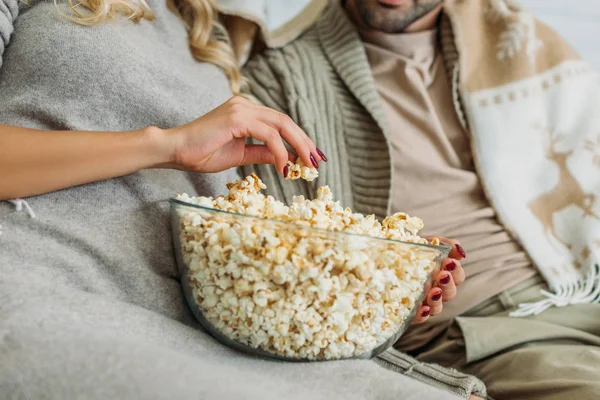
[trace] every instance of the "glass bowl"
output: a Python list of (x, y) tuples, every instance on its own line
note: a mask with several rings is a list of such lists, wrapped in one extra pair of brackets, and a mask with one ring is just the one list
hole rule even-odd
[(174, 247), (184, 293), (191, 310), (206, 331), (223, 344), (253, 355), (289, 361), (313, 361), (347, 359), (370, 359), (391, 347), (409, 326), (431, 285), (432, 278), (451, 247), (410, 243), (315, 228), (305, 225), (244, 215), (209, 208), (170, 199)]

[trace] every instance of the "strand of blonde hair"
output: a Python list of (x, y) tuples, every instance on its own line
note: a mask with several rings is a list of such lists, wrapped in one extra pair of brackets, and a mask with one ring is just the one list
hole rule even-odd
[[(214, 0), (167, 0), (167, 4), (170, 10), (182, 20), (188, 32), (188, 42), (192, 55), (197, 61), (210, 63), (222, 69), (229, 81), (231, 90), (234, 95), (242, 95), (247, 86), (241, 73), (231, 46), (228, 33), (218, 19), (218, 12)], [(136, 23), (144, 19), (150, 21), (155, 20), (155, 14), (145, 0), (79, 0), (75, 4), (74, 0), (67, 0), (72, 14), (68, 18), (74, 22), (82, 25), (91, 26), (108, 21), (118, 14)]]

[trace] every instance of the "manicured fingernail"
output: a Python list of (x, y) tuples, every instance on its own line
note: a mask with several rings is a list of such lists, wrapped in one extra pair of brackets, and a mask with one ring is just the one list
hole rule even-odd
[(289, 171), (289, 166), (287, 165), (285, 165), (283, 170), (283, 174), (284, 178), (287, 178)]
[(439, 292), (431, 297), (432, 300), (434, 301), (438, 301), (440, 300), (442, 296), (442, 292), (440, 290)]
[(310, 158), (311, 162), (316, 169), (320, 168), (319, 167), (317, 162), (314, 156), (311, 153)]
[(321, 157), (324, 162), (327, 162), (328, 160), (324, 153), (318, 148), (316, 148), (316, 150), (317, 154)]
[(466, 254), (464, 249), (463, 248), (460, 244), (456, 244), (455, 246), (460, 255), (464, 258), (466, 258)]
[(445, 285), (449, 283), (450, 281), (450, 275), (447, 275), (445, 276), (438, 281), (443, 285)]
[(446, 270), (449, 271), (454, 271), (456, 267), (456, 265), (455, 261), (450, 261), (445, 267)]
[(427, 308), (424, 308), (421, 314), (422, 317), (428, 317), (430, 314), (431, 310), (428, 306)]

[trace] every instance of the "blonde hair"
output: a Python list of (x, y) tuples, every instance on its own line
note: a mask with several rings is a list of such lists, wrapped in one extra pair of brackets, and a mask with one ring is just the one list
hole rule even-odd
[[(221, 68), (229, 80), (232, 93), (239, 96), (244, 91), (246, 84), (242, 76), (232, 49), (227, 32), (219, 20), (215, 0), (166, 0), (169, 9), (181, 19), (186, 27), (188, 34), (188, 41), (191, 53), (197, 61), (211, 63)], [(121, 14), (133, 22), (137, 23), (143, 19), (151, 21), (155, 18), (154, 13), (145, 0), (78, 0), (75, 4), (73, 0), (68, 0), (68, 4), (73, 14), (69, 17), (73, 22), (83, 25), (92, 26), (110, 20), (117, 14)]]

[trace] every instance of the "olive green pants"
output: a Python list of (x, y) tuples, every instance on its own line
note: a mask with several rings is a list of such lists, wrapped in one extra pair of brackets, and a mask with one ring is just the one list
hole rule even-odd
[(532, 278), (489, 300), (457, 318), (455, 323), (440, 337), (417, 356), (418, 360), (455, 368), (478, 377), (486, 384), (490, 400), (572, 400), (600, 400), (600, 304), (582, 304), (550, 309), (537, 316), (521, 318), (508, 317), (508, 312), (520, 303), (534, 301), (540, 298), (540, 289), (546, 288), (541, 279)]

